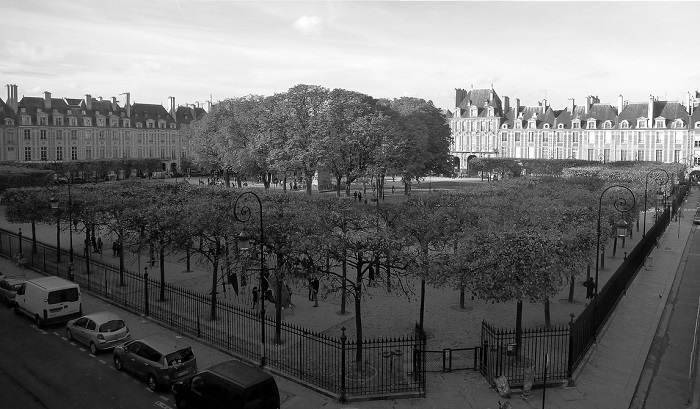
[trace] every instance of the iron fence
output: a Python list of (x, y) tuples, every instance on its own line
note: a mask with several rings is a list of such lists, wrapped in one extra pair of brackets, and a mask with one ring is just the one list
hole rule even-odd
[(411, 336), (399, 338), (348, 341), (344, 331), (336, 338), (282, 322), (277, 324), (271, 316), (265, 318), (266, 341), (262, 342), (260, 311), (229, 304), (224, 300), (217, 301), (213, 318), (211, 308), (211, 295), (198, 293), (125, 269), (120, 276), (118, 267), (108, 265), (90, 257), (88, 270), (85, 257), (91, 254), (74, 255), (74, 263), (70, 263), (68, 251), (61, 250), (60, 263), (56, 256), (56, 248), (37, 242), (34, 246), (28, 238), (0, 228), (0, 253), (25, 267), (73, 280), (83, 289), (171, 327), (225, 349), (238, 356), (252, 362), (259, 362), (264, 355), (268, 368), (316, 387), (319, 391), (343, 401), (378, 397), (382, 399), (425, 396), (425, 365), (415, 364), (424, 362), (425, 340)]
[(428, 350), (425, 351), (425, 356), (426, 372), (449, 372), (461, 370), (480, 370), (480, 361), (479, 357), (481, 353), (481, 347), (472, 347), (468, 348), (446, 348), (434, 351)]

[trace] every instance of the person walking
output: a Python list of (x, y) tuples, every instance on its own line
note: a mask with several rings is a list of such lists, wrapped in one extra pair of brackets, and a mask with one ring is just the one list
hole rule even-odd
[(594, 293), (596, 286), (596, 284), (592, 277), (589, 277), (587, 281), (584, 282), (584, 287), (586, 287), (586, 300), (591, 299), (594, 297)]
[(117, 257), (118, 246), (117, 241), (114, 241), (112, 245), (113, 255), (113, 257)]
[(320, 286), (320, 283), (317, 277), (313, 281), (313, 289), (314, 303), (313, 307), (318, 307), (318, 294)]
[(101, 238), (102, 237), (98, 237), (97, 241), (97, 245), (98, 253), (101, 254), (102, 254), (102, 250), (103, 244)]
[(254, 286), (252, 292), (253, 301), (253, 305), (252, 308), (255, 309), (256, 309), (258, 301), (259, 295), (258, 287), (256, 286)]
[(97, 242), (95, 237), (94, 234), (91, 238), (91, 242), (93, 249), (93, 253), (98, 253), (98, 251)]

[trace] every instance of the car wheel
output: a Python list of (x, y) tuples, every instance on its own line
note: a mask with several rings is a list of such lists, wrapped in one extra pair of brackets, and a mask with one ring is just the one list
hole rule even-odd
[(93, 342), (91, 342), (90, 345), (90, 352), (94, 355), (96, 355), (98, 352), (98, 350), (95, 343)]
[(151, 391), (155, 391), (158, 389), (158, 385), (156, 381), (155, 376), (151, 374), (149, 374), (147, 380), (149, 389), (153, 390)]
[(73, 338), (71, 330), (68, 327), (66, 330), (66, 335), (68, 339), (72, 341), (73, 340), (75, 339)]
[(121, 371), (124, 369), (123, 366), (121, 359), (117, 356), (115, 356), (114, 359), (114, 364), (115, 368), (119, 371)]
[(37, 328), (42, 328), (43, 324), (42, 320), (41, 319), (37, 314), (35, 317), (35, 323)]
[(179, 409), (184, 409), (188, 408), (188, 405), (186, 400), (184, 399), (177, 399), (176, 402), (176, 407)]

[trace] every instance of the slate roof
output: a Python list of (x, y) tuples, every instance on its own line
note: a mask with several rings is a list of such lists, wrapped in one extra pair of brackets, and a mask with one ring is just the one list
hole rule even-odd
[[(194, 120), (202, 118), (206, 113), (205, 109), (197, 107), (193, 108), (184, 106), (178, 106), (176, 110), (176, 122), (180, 125), (184, 125), (188, 124)], [(197, 117), (193, 117), (194, 114)]]
[(682, 119), (685, 124), (687, 125), (689, 121), (689, 116), (684, 105), (679, 102), (655, 101), (653, 105), (654, 107), (654, 119), (661, 117), (665, 118), (665, 123), (666, 127), (670, 127), (670, 123), (678, 119)]
[(581, 128), (587, 128), (587, 122), (592, 118), (596, 120), (596, 124), (595, 129), (600, 128), (601, 124), (609, 120), (614, 128), (617, 124), (617, 109), (608, 104), (595, 103), (589, 108), (588, 113), (585, 113), (585, 108), (580, 117), (582, 123), (581, 124)]
[(622, 111), (618, 117), (618, 123), (621, 123), (626, 120), (629, 124), (629, 129), (637, 129), (637, 119), (642, 118), (647, 118), (648, 114), (648, 103), (630, 103), (624, 107)]
[(697, 129), (693, 127), (695, 123), (700, 122), (700, 109), (695, 109), (690, 117), (691, 129)]
[(465, 96), (458, 106), (462, 111), (462, 117), (470, 117), (468, 107), (473, 106), (477, 106), (477, 116), (482, 117), (486, 117), (488, 112), (485, 108), (490, 106), (494, 108), (494, 116), (502, 116), (502, 106), (500, 98), (493, 89), (472, 89), (467, 92)]
[(166, 109), (162, 105), (134, 103), (132, 105), (131, 112), (132, 116), (131, 118), (133, 123), (143, 123), (145, 128), (146, 120), (153, 119), (157, 124), (159, 120), (165, 120), (167, 124), (175, 122), (174, 118), (172, 118)]

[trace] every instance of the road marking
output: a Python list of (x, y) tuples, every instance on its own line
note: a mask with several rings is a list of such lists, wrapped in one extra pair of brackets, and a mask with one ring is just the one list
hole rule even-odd
[(44, 335), (48, 334), (47, 333), (47, 332), (37, 327), (36, 325), (32, 324), (31, 327), (35, 329), (39, 332), (43, 334)]
[(68, 341), (68, 338), (64, 337), (61, 337), (62, 340), (67, 341)]
[(163, 400), (167, 402), (168, 401), (170, 400), (166, 397), (162, 395), (158, 396)]
[(54, 335), (59, 336), (60, 336), (60, 334), (56, 332), (53, 332)]
[(162, 402), (158, 401), (156, 401), (156, 405), (162, 408), (167, 409), (173, 409), (170, 406)]
[(85, 352), (87, 350), (83, 349), (85, 348), (79, 347), (79, 349), (81, 352)]
[(98, 360), (98, 361), (103, 364), (106, 364), (107, 362), (101, 359)]
[(76, 346), (77, 345), (73, 342), (70, 342), (71, 347), (72, 346)]

